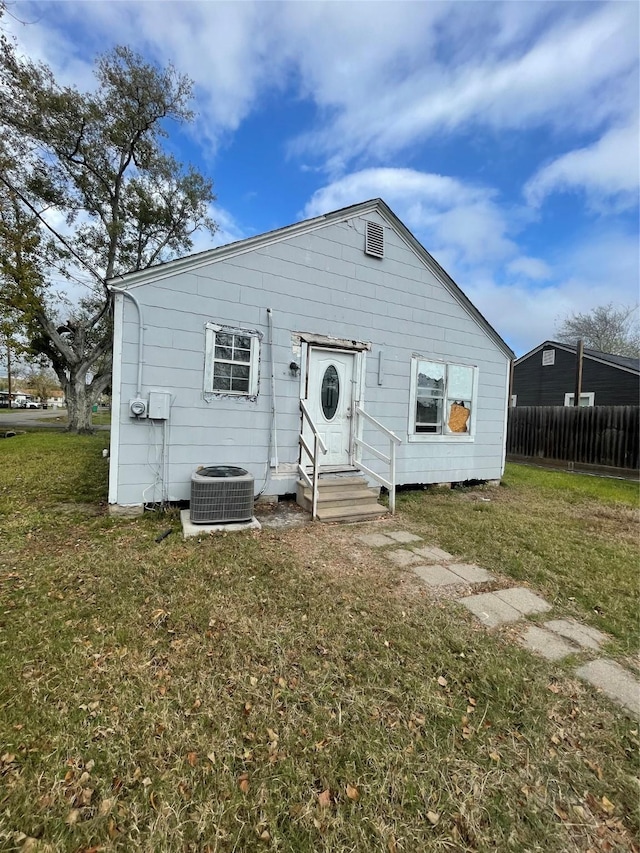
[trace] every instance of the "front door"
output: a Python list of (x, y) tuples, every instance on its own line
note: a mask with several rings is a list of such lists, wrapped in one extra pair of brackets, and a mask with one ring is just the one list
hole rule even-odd
[[(355, 353), (342, 351), (309, 347), (307, 367), (306, 402), (309, 413), (327, 448), (327, 454), (320, 457), (320, 463), (324, 466), (350, 465), (351, 461), (351, 446), (354, 402), (355, 398)], [(305, 421), (304, 435), (310, 447), (313, 447), (313, 436)]]

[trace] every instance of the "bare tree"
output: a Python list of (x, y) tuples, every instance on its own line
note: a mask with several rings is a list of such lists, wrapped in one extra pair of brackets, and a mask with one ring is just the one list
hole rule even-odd
[(52, 368), (48, 367), (45, 360), (41, 359), (40, 363), (31, 367), (27, 372), (25, 376), (25, 383), (32, 392), (44, 403), (45, 403), (53, 391), (60, 389), (59, 383)]
[(586, 347), (606, 353), (631, 357), (640, 357), (640, 325), (638, 315), (638, 305), (615, 307), (613, 303), (594, 308), (589, 313), (577, 313), (567, 316), (557, 328), (556, 334), (557, 340), (574, 344), (581, 339)]

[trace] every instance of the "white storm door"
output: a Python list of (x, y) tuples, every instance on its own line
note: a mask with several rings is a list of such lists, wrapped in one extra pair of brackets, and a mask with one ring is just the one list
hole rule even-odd
[[(307, 389), (306, 403), (310, 415), (327, 448), (327, 453), (319, 456), (321, 466), (347, 465), (351, 464), (351, 449), (354, 397), (355, 363), (356, 353), (326, 350), (309, 347), (308, 354)], [(310, 447), (313, 447), (313, 438), (307, 424), (304, 433)]]

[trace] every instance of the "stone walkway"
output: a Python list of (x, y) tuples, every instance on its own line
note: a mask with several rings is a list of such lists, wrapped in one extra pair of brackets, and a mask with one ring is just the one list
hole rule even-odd
[[(384, 549), (384, 556), (397, 566), (411, 569), (431, 588), (450, 587), (454, 599), (471, 612), (488, 629), (512, 623), (523, 623), (519, 641), (527, 649), (552, 661), (558, 661), (571, 656), (594, 657), (608, 638), (604, 633), (570, 618), (557, 618), (538, 624), (528, 624), (524, 621), (528, 616), (548, 613), (553, 607), (543, 598), (526, 587), (514, 587), (459, 596), (454, 587), (463, 585), (469, 587), (496, 582), (497, 577), (477, 565), (459, 562), (453, 555), (436, 547), (425, 544), (421, 537), (406, 531), (399, 530), (380, 533), (361, 533), (355, 536), (357, 540), (368, 547)], [(593, 685), (636, 717), (640, 717), (640, 683), (633, 674), (616, 662), (605, 658), (596, 657), (574, 668), (575, 675)]]

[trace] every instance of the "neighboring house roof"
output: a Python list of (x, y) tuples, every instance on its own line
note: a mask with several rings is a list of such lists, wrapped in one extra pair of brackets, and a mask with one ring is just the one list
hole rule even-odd
[(128, 273), (109, 280), (109, 287), (115, 290), (128, 289), (209, 264), (300, 234), (316, 230), (334, 222), (376, 212), (382, 216), (415, 252), (425, 265), (450, 293), (470, 314), (509, 358), (514, 358), (514, 353), (502, 338), (483, 316), (449, 275), (427, 251), (382, 199), (376, 198), (252, 237), (190, 255), (138, 271)]
[[(622, 370), (640, 375), (640, 359), (610, 354), (587, 348), (583, 349), (583, 358), (588, 358), (594, 361), (600, 362)], [(572, 344), (547, 340), (542, 343), (538, 346), (519, 358), (514, 363), (516, 366), (536, 353), (546, 348), (552, 347), (564, 350), (575, 355), (577, 351), (577, 346)]]
[[(39, 393), (36, 389), (30, 388), (26, 388), (28, 389), (12, 391), (13, 394), (18, 394), (22, 396), (36, 397), (40, 397)], [(47, 394), (47, 399), (60, 398), (64, 396), (63, 392), (58, 389), (54, 389)]]

